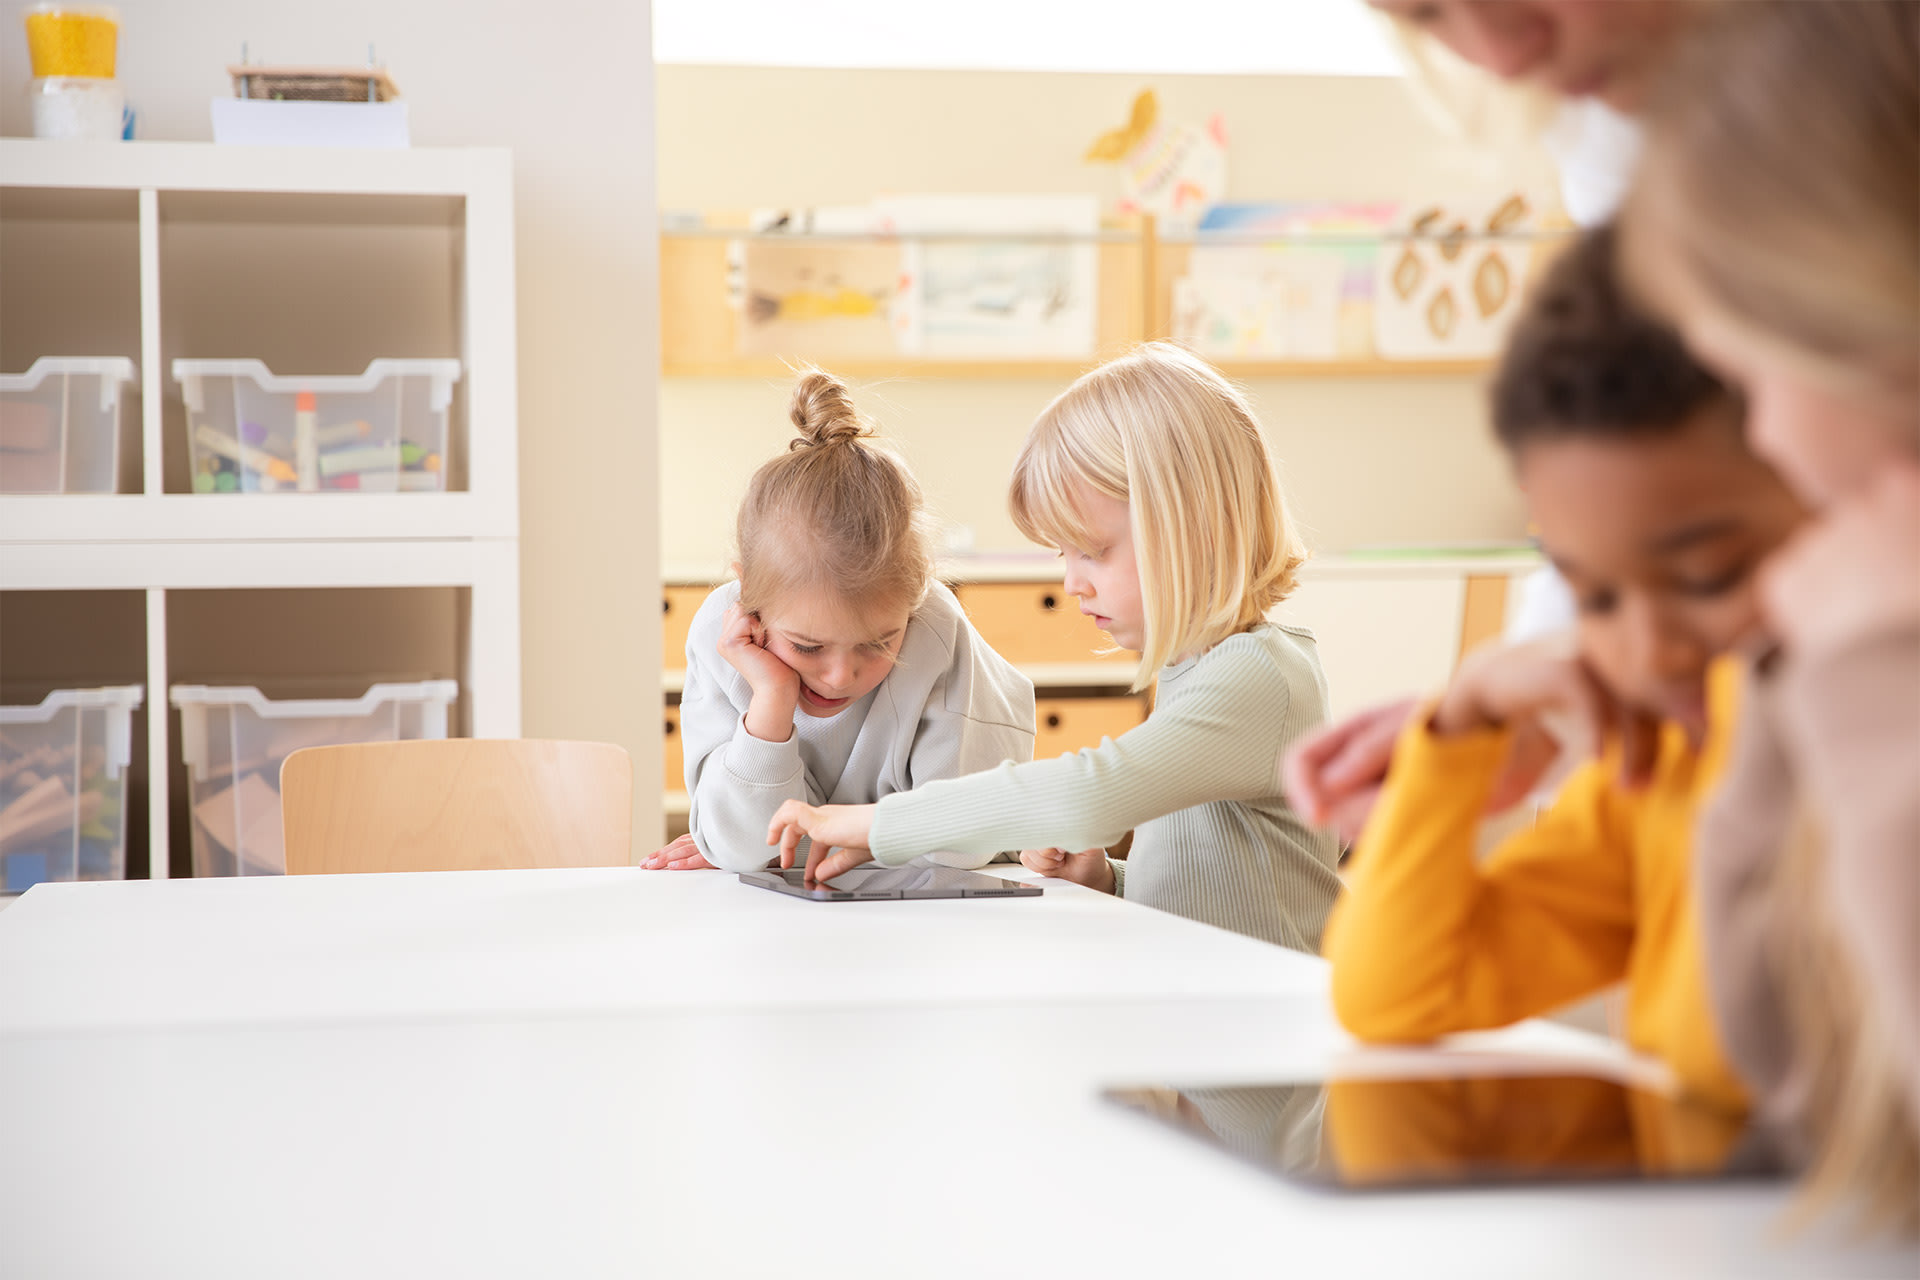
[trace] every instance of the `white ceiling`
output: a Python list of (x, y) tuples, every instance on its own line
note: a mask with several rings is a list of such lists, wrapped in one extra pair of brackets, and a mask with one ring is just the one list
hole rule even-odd
[(933, 68), (1103, 72), (1399, 75), (1400, 65), (1378, 21), (1360, 0), (653, 0), (655, 58), (663, 63), (862, 68)]

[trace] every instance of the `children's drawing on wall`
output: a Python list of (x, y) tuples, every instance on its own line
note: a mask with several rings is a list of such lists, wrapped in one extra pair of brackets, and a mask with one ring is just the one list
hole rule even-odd
[(1090, 163), (1111, 163), (1119, 166), (1122, 194), (1116, 210), (1122, 214), (1149, 214), (1176, 228), (1192, 227), (1225, 194), (1227, 134), (1223, 116), (1216, 113), (1201, 127), (1162, 121), (1157, 96), (1150, 88), (1135, 96), (1128, 124), (1099, 136), (1083, 158)]
[(1093, 353), (1096, 342), (1098, 271), (1098, 204), (1089, 196), (905, 196), (880, 199), (874, 206), (883, 230), (901, 235), (899, 288), (893, 309), (893, 333), (901, 353), (941, 357), (1077, 358)]
[(729, 259), (730, 291), (739, 313), (737, 348), (741, 355), (887, 356), (895, 352), (891, 320), (901, 277), (901, 247), (896, 243), (866, 239), (876, 233), (876, 212), (869, 206), (755, 211), (748, 223), (756, 238), (732, 242)]
[(1523, 282), (1533, 262), (1535, 235), (1543, 229), (1542, 202), (1519, 192), (1494, 201), (1414, 205), (1403, 226), (1405, 237), (1384, 244), (1375, 264), (1374, 332), (1380, 356), (1407, 359), (1491, 358), (1499, 352), (1508, 325), (1517, 311)]
[(1399, 206), (1392, 204), (1263, 203), (1215, 205), (1199, 223), (1186, 274), (1173, 282), (1172, 336), (1204, 355), (1223, 358), (1321, 360), (1364, 358), (1373, 354), (1371, 305), (1374, 287), (1374, 262), (1383, 234), (1399, 220)]

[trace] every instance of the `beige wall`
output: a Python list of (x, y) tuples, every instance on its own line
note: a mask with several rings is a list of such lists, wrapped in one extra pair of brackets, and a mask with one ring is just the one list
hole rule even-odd
[[(323, 5), (234, 0), (115, 0), (121, 15), (120, 73), (146, 139), (207, 140), (210, 98), (232, 92), (224, 68), (248, 41), (255, 60), (359, 65), (371, 41), (408, 99), (415, 145), (504, 145), (515, 153), (524, 681), (523, 728), (528, 736), (594, 738), (627, 745), (642, 781), (660, 774), (656, 484), (657, 278), (649, 6), (629, 0), (580, 0), (562, 10), (521, 0), (331, 0)], [(378, 592), (337, 598), (338, 611), (288, 610), (312, 623), (273, 629), (294, 651), (277, 653), (268, 677), (302, 665), (334, 675), (341, 636), (380, 635), (378, 650), (358, 649), (370, 674), (445, 674), (458, 645), (445, 592), (399, 607)], [(177, 617), (172, 653), (185, 666), (244, 663), (250, 655), (226, 641), (258, 600), (199, 601)], [(19, 3), (0, 6), (0, 132), (29, 134)], [(321, 359), (356, 357), (369, 334), (367, 316), (345, 307), (307, 318)], [(433, 299), (449, 261), (432, 253), (409, 258), (423, 275), (395, 293)], [(650, 849), (660, 831), (659, 796), (644, 784), (636, 795), (637, 844)], [(217, 251), (189, 235), (173, 238), (165, 252)], [(13, 626), (15, 669), (37, 648)], [(428, 342), (442, 341), (446, 316), (427, 316)], [(2, 341), (23, 339), (20, 319), (8, 312)], [(22, 601), (12, 614), (19, 622), (50, 615)], [(116, 312), (113, 341), (124, 341), (125, 317)], [(142, 370), (148, 389), (162, 386), (157, 371)], [(391, 320), (395, 302), (382, 307), (376, 326)]]
[[(1447, 139), (1416, 109), (1401, 81), (1379, 79), (796, 70), (669, 66), (658, 69), (660, 201), (666, 210), (738, 209), (766, 205), (859, 202), (884, 192), (1096, 192), (1108, 199), (1118, 192), (1115, 170), (1079, 159), (1095, 135), (1124, 121), (1133, 93), (1151, 83), (1169, 119), (1198, 121), (1222, 111), (1231, 137), (1229, 196), (1238, 199), (1416, 199), (1526, 186), (1551, 189), (1551, 172), (1540, 154), (1491, 156)], [(1374, 544), (1511, 539), (1523, 532), (1519, 504), (1484, 426), (1482, 392), (1470, 379), (1256, 380), (1249, 387), (1281, 450), (1292, 497), (1317, 548), (1336, 551)], [(1060, 386), (1046, 381), (899, 380), (864, 389), (863, 402), (908, 455), (944, 518), (967, 529), (981, 551), (1026, 549), (1003, 510), (1005, 474), (1029, 421)], [(674, 379), (662, 390), (662, 546), (668, 566), (721, 564), (744, 476), (786, 439), (783, 387), (762, 381)]]

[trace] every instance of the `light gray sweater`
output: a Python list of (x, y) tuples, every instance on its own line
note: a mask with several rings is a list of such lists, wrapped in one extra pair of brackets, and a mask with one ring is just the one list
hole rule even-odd
[[(1033, 684), (980, 638), (950, 590), (936, 583), (910, 619), (894, 668), (875, 690), (829, 719), (796, 713), (793, 734), (785, 743), (764, 742), (748, 733), (743, 722), (752, 695), (748, 683), (717, 651), (725, 610), (739, 598), (737, 581), (713, 590), (693, 619), (688, 637), (681, 720), (692, 836), (713, 866), (735, 871), (759, 869), (774, 855), (766, 843), (767, 827), (780, 804), (791, 797), (815, 804), (865, 804), (927, 783), (991, 768), (1003, 761), (1030, 761), (1036, 736)], [(1010, 845), (975, 853), (936, 856), (945, 865), (979, 867)]]
[(881, 863), (899, 864), (938, 848), (983, 855), (1003, 849), (1049, 847), (1078, 850), (1111, 845), (1130, 829), (1136, 834), (1128, 861), (1113, 863), (1117, 890), (1129, 899), (1297, 950), (1317, 953), (1324, 920), (1339, 887), (1336, 838), (1310, 828), (1285, 802), (1277, 775), (1281, 750), (1326, 718), (1326, 688), (1310, 631), (1264, 623), (1160, 672), (1155, 709), (1143, 725), (1101, 745), (1055, 759), (1000, 766), (985, 774), (938, 783), (881, 800), (871, 831), (872, 852)]

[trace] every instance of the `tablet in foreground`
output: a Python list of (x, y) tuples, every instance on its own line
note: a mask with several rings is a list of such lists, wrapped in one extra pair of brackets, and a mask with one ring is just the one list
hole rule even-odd
[(1351, 1078), (1328, 1081), (1211, 1088), (1154, 1087), (1109, 1089), (1103, 1097), (1293, 1180), (1351, 1190), (1637, 1180), (1706, 1180), (1774, 1176), (1786, 1172), (1777, 1143), (1767, 1134), (1716, 1110), (1593, 1075), (1484, 1075), (1422, 1078)]

